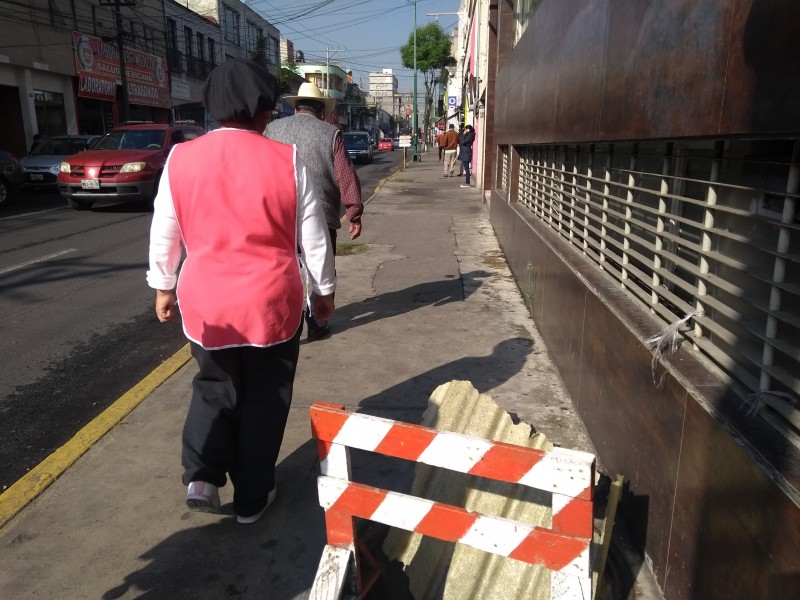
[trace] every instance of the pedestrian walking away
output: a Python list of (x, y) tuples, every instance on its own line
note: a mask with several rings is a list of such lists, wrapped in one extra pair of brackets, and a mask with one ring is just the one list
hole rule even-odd
[[(316, 313), (328, 319), (334, 310), (333, 297), (336, 282), (332, 253), (320, 199), (314, 189), (311, 175), (293, 147), (271, 141), (262, 135), (280, 92), (276, 77), (254, 62), (230, 58), (212, 71), (204, 87), (204, 103), (209, 115), (221, 124), (221, 128), (173, 147), (164, 168), (154, 206), (150, 238), (148, 285), (156, 290), (156, 315), (162, 323), (177, 318), (179, 305), (183, 328), (199, 370), (192, 383), (192, 395), (182, 434), (183, 483), (187, 486), (186, 504), (194, 510), (217, 513), (220, 509), (219, 489), (230, 479), (233, 486), (233, 509), (240, 524), (256, 523), (276, 497), (275, 467), (290, 408), (305, 302), (304, 281), (308, 278), (316, 295)], [(177, 275), (183, 247), (186, 256), (178, 279)]]
[(460, 124), (458, 132), (458, 141), (459, 151), (456, 156), (459, 158), (458, 163), (459, 170), (458, 177), (460, 177), (464, 175), (463, 165), (460, 160), (460, 148), (464, 133), (464, 126)]
[(475, 138), (474, 129), (471, 125), (467, 125), (464, 130), (464, 133), (461, 140), (459, 152), (460, 161), (463, 166), (465, 177), (465, 184), (462, 184), (461, 187), (470, 187), (471, 168), (471, 164), (473, 152), (472, 148)]
[(443, 177), (452, 177), (454, 173), (454, 169), (456, 160), (456, 155), (458, 148), (458, 136), (455, 131), (454, 125), (450, 124), (447, 132), (441, 136), (440, 143), (444, 151), (444, 162)]
[[(337, 233), (341, 226), (340, 212), (343, 204), (349, 224), (348, 232), (352, 241), (360, 236), (362, 228), (361, 222), (363, 211), (360, 181), (344, 145), (340, 130), (335, 126), (324, 121), (335, 107), (335, 99), (326, 97), (314, 83), (306, 82), (300, 86), (297, 95), (284, 97), (295, 109), (295, 115), (269, 123), (265, 135), (271, 139), (296, 146), (298, 154), (305, 163), (311, 179), (321, 198), (334, 255), (336, 251)], [(306, 312), (306, 322), (308, 326), (308, 340), (315, 341), (328, 337), (331, 332), (330, 324), (321, 316), (313, 313), (313, 296)]]

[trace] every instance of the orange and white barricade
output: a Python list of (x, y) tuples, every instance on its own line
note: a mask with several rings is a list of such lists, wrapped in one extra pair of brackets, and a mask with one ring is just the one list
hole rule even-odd
[[(362, 518), (447, 541), (458, 542), (489, 552), (534, 564), (542, 564), (551, 570), (551, 599), (592, 600), (592, 576), (590, 558), (593, 528), (593, 501), (595, 457), (588, 453), (559, 448), (543, 451), (366, 415), (346, 412), (342, 406), (316, 402), (310, 409), (313, 436), (317, 439), (321, 468), (318, 486), (320, 504), (325, 510), (327, 542), (310, 595), (311, 600), (340, 599), (346, 584), (361, 599), (379, 575), (371, 555), (358, 551), (354, 517)], [(469, 511), (458, 507), (352, 482), (348, 448), (360, 449), (496, 480), (520, 484), (552, 493), (552, 525), (550, 529)]]

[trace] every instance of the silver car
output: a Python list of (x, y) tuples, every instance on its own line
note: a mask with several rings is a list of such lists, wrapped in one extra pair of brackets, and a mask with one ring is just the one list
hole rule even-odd
[(67, 157), (78, 153), (90, 148), (98, 140), (103, 136), (97, 135), (67, 135), (46, 138), (27, 156), (21, 160), (24, 178), (24, 185), (28, 188), (35, 188), (47, 186), (56, 186), (61, 162)]

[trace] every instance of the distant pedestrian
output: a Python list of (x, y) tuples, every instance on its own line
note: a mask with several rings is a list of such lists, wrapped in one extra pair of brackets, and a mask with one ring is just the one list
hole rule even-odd
[(466, 177), (465, 184), (462, 184), (461, 187), (470, 187), (471, 167), (471, 163), (473, 155), (472, 147), (475, 139), (474, 129), (471, 125), (467, 125), (464, 130), (460, 144), (459, 157)]
[[(315, 192), (309, 172), (292, 147), (266, 139), (263, 134), (279, 93), (277, 78), (253, 61), (228, 59), (210, 73), (204, 88), (204, 105), (210, 116), (221, 124), (221, 128), (173, 147), (164, 168), (154, 206), (150, 242), (148, 284), (156, 290), (156, 315), (161, 322), (175, 320), (179, 305), (183, 327), (198, 367), (182, 437), (183, 484), (188, 485), (186, 503), (192, 509), (207, 512), (220, 511), (219, 489), (229, 476), (234, 487), (233, 507), (238, 523), (255, 523), (275, 499), (275, 467), (288, 417), (297, 363), (305, 297), (298, 248), (302, 250), (304, 267), (317, 295), (315, 310), (324, 319), (332, 315), (335, 280), (333, 258), (319, 196)], [(187, 255), (177, 278), (182, 244)]]
[(444, 160), (443, 177), (452, 177), (454, 173), (454, 169), (456, 160), (456, 155), (458, 148), (458, 137), (455, 131), (454, 125), (450, 124), (447, 132), (441, 136), (440, 144), (444, 151)]
[[(340, 212), (343, 204), (349, 224), (348, 232), (352, 241), (360, 236), (362, 227), (361, 222), (363, 207), (359, 178), (345, 148), (341, 133), (333, 124), (323, 122), (335, 108), (336, 100), (325, 96), (314, 83), (306, 82), (301, 85), (297, 95), (284, 97), (295, 109), (295, 115), (271, 122), (264, 134), (271, 139), (296, 146), (298, 154), (305, 163), (315, 188), (320, 194), (334, 255), (336, 251), (337, 233), (341, 226)], [(315, 341), (329, 336), (331, 332), (330, 325), (323, 317), (313, 314), (313, 310), (307, 310), (308, 340)]]
[(459, 150), (456, 156), (459, 158), (458, 162), (459, 170), (458, 175), (459, 177), (463, 176), (464, 172), (463, 165), (460, 160), (460, 147), (464, 132), (464, 128), (463, 124), (460, 124), (458, 132), (458, 140)]

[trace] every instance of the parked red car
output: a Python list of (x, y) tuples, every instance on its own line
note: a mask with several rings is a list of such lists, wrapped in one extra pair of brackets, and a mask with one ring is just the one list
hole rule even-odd
[(390, 138), (382, 138), (378, 143), (378, 151), (389, 150), (394, 150), (394, 141)]
[(58, 190), (75, 210), (89, 210), (97, 199), (118, 198), (136, 200), (151, 200), (156, 193), (159, 179), (170, 150), (175, 144), (197, 138), (205, 132), (200, 126), (192, 125), (147, 123), (121, 126), (108, 132), (89, 150), (70, 156), (61, 163), (58, 178)]

